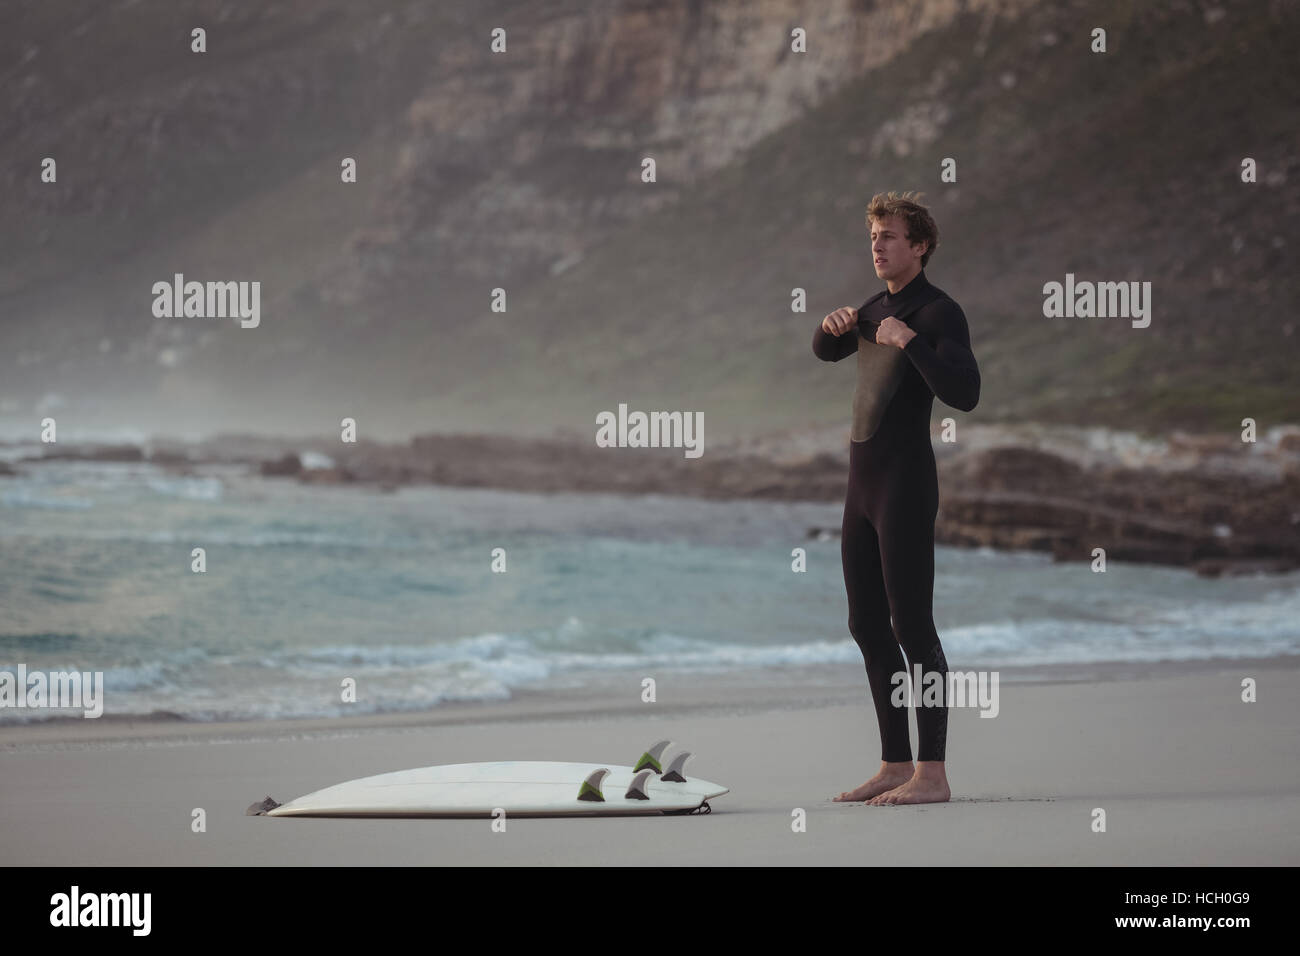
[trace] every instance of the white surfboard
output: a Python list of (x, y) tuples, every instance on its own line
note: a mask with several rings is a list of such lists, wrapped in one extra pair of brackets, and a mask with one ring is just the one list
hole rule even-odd
[(270, 816), (333, 816), (364, 817), (439, 816), (458, 817), (491, 816), (499, 807), (509, 816), (548, 815), (624, 815), (709, 810), (705, 801), (729, 792), (726, 787), (704, 780), (686, 778), (683, 770), (690, 753), (678, 754), (665, 772), (659, 762), (670, 741), (659, 741), (633, 766), (534, 761), (481, 762), (426, 767), (382, 774), (341, 783), (260, 812)]

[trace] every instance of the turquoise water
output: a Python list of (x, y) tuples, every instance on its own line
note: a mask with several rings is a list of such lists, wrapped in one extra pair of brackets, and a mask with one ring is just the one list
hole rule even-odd
[[(630, 677), (826, 667), (861, 673), (861, 657), (848, 635), (837, 537), (808, 537), (809, 527), (839, 527), (839, 504), (701, 501), (654, 496), (550, 495), (419, 486), (392, 493), (261, 479), (232, 466), (181, 478), (146, 465), (53, 462), (21, 466), (23, 476), (0, 479), (0, 669), (103, 671), (108, 715), (175, 714), (199, 720), (302, 716), (425, 709), (444, 701), (506, 699), (521, 687), (608, 689)], [(935, 617), (951, 668), (1244, 658), (1300, 653), (1300, 575), (1204, 580), (1183, 570), (1113, 563), (1106, 574), (1093, 574), (1086, 564), (1053, 564), (1047, 556), (938, 548)], [(0, 721), (29, 720), (57, 713), (3, 708)], [(341, 681), (357, 681), (357, 703), (341, 703)], [(206, 573), (191, 571), (191, 549), (206, 549)], [(794, 548), (807, 551), (807, 573), (790, 570)], [(491, 571), (495, 548), (505, 549), (506, 573)]]

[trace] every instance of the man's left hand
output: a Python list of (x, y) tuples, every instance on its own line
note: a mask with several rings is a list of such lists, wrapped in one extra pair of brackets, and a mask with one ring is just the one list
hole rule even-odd
[(876, 330), (875, 340), (877, 344), (896, 346), (903, 349), (917, 333), (900, 320), (893, 316), (889, 316), (882, 320)]

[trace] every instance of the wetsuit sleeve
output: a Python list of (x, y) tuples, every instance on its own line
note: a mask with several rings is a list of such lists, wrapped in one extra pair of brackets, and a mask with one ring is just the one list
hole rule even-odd
[(859, 334), (856, 328), (850, 329), (838, 337), (825, 332), (819, 323), (813, 337), (812, 348), (816, 356), (824, 361), (838, 361), (857, 351)]
[(937, 302), (920, 310), (914, 318), (913, 327), (917, 333), (903, 349), (937, 398), (951, 407), (964, 411), (972, 411), (978, 403), (980, 388), (980, 373), (970, 345), (968, 326), (960, 306), (949, 300)]
[[(824, 361), (838, 361), (857, 351), (859, 338), (861, 334), (857, 328), (848, 331), (837, 337), (825, 332), (819, 323), (816, 328), (813, 339), (812, 347), (815, 355)], [(871, 300), (869, 299), (857, 309), (859, 316)]]

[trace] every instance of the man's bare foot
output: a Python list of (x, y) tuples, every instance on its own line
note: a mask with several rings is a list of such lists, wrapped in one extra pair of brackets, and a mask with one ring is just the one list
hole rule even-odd
[(867, 800), (898, 787), (912, 778), (914, 772), (912, 762), (882, 762), (881, 767), (876, 775), (854, 790), (843, 792), (837, 797), (833, 798), (834, 802), (855, 802)]
[(911, 778), (901, 785), (881, 793), (866, 802), (869, 806), (948, 802), (951, 796), (943, 761), (938, 761), (918, 762), (915, 774)]

